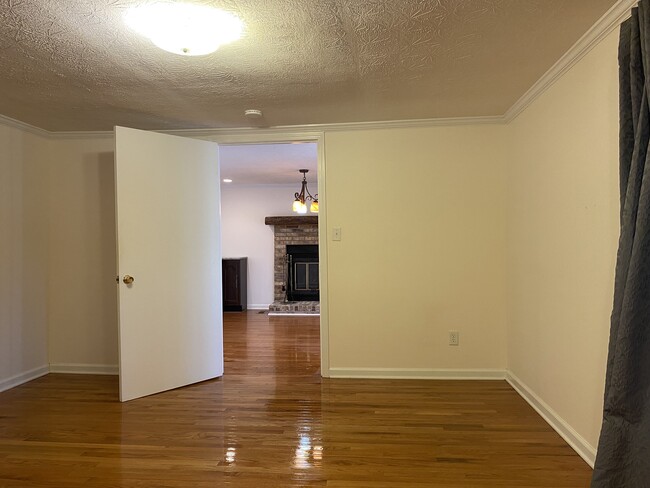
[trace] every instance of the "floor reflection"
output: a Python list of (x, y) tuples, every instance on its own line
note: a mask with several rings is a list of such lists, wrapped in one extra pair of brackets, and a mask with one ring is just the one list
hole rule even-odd
[(317, 438), (312, 438), (311, 433), (311, 427), (308, 425), (303, 425), (298, 432), (298, 442), (293, 463), (293, 468), (300, 469), (319, 468), (322, 464), (321, 462), (323, 458), (323, 448), (321, 444), (321, 439)]
[(228, 447), (225, 454), (225, 462), (227, 465), (231, 465), (235, 463), (236, 459), (236, 448), (232, 447)]
[(265, 488), (315, 487), (342, 488), (390, 487), (395, 488), (435, 487), (462, 487), (573, 488), (587, 485), (592, 471), (504, 381), (462, 381), (322, 379), (319, 370), (318, 318), (273, 318), (251, 312), (229, 315), (224, 325), (225, 377), (121, 404), (117, 402), (118, 378), (71, 375), (49, 375), (0, 394), (0, 444), (0, 486), (88, 488), (206, 488), (210, 487)]

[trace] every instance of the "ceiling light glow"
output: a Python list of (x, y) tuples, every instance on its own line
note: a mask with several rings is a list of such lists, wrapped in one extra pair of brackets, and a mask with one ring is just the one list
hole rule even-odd
[(235, 41), (242, 36), (243, 24), (241, 20), (233, 14), (208, 6), (177, 2), (157, 2), (129, 8), (124, 15), (126, 24), (140, 34), (148, 38), (158, 47), (172, 53), (188, 56), (197, 56), (204, 55), (214, 52), (222, 45)]
[(254, 119), (261, 118), (263, 114), (261, 110), (253, 109), (248, 109), (244, 111), (244, 115), (249, 118)]
[(232, 183), (233, 181), (233, 180), (228, 178), (224, 178), (222, 181), (225, 183)]

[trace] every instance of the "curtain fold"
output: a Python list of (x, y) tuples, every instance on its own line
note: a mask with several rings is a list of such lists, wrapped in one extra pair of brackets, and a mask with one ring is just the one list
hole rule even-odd
[(650, 486), (650, 161), (650, 111), (648, 97), (650, 90), (650, 0), (641, 0), (638, 7), (632, 10), (632, 17), (621, 26), (619, 49), (620, 113), (620, 231), (605, 387), (603, 420), (591, 488), (638, 488)]

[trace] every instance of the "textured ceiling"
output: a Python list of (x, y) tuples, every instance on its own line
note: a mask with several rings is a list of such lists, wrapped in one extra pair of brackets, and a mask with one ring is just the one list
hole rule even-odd
[(126, 28), (121, 17), (127, 7), (144, 2), (133, 0), (0, 0), (0, 113), (48, 130), (110, 130), (115, 124), (146, 129), (250, 126), (242, 111), (253, 107), (264, 111), (263, 126), (423, 118), (502, 115), (616, 1), (612, 0), (219, 0), (194, 2), (216, 6), (238, 14), (247, 27), (245, 37), (209, 56), (190, 58), (166, 53)]
[(316, 193), (317, 183), (317, 145), (313, 143), (301, 143), (299, 144), (271, 144), (237, 145), (233, 146), (223, 145), (219, 146), (219, 158), (221, 177), (234, 180), (228, 185), (255, 185), (264, 184), (283, 185), (288, 184), (297, 186), (295, 191), (300, 191), (300, 183), (303, 178), (298, 169), (308, 169), (307, 179), (311, 193)]

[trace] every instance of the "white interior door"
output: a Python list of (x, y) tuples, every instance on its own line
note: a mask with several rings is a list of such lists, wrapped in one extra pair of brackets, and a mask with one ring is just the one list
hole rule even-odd
[[(119, 127), (115, 127), (116, 150), (115, 159), (119, 318), (120, 400), (125, 401), (217, 377), (223, 375), (220, 215), (220, 193), (217, 143)], [(129, 276), (134, 277), (131, 285), (124, 282)]]

